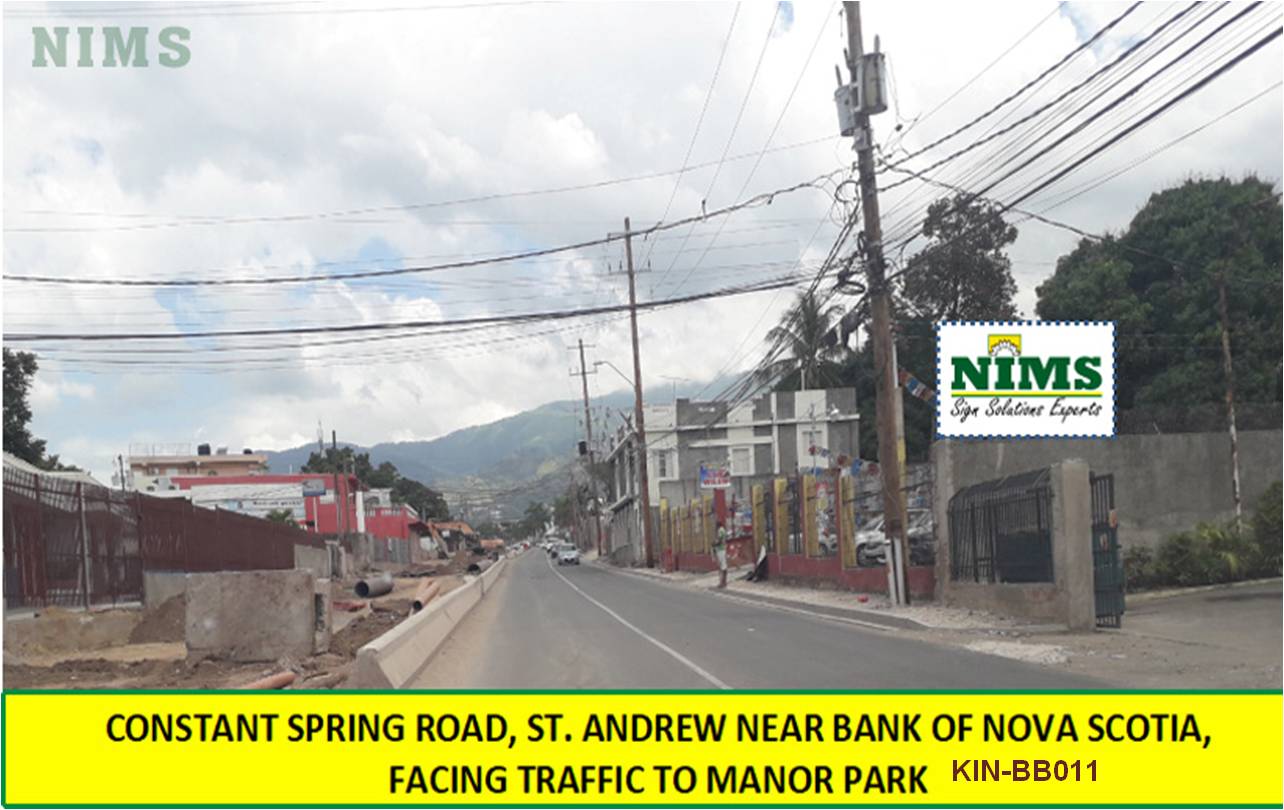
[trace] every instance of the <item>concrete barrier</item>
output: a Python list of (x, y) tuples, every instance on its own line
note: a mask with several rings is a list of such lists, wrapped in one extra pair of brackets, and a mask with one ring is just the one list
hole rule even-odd
[(348, 687), (368, 689), (403, 688), (416, 677), (458, 624), (492, 587), (505, 566), (502, 561), (490, 567), (481, 577), (474, 578), (461, 587), (437, 599), (358, 651)]

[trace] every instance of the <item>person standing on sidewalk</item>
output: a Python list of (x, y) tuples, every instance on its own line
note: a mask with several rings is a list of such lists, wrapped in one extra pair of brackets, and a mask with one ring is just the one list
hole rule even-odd
[(727, 555), (726, 551), (727, 541), (727, 531), (724, 524), (719, 522), (713, 547), (714, 556), (717, 561), (719, 573), (719, 589), (725, 589), (727, 584)]

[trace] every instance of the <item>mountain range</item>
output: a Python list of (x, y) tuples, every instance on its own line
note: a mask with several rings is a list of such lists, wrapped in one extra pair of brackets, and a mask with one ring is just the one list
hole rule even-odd
[[(368, 452), (373, 465), (391, 461), (403, 475), (439, 489), (508, 487), (530, 481), (555, 469), (558, 462), (573, 456), (578, 442), (583, 438), (583, 401), (566, 400), (548, 403), (493, 422), (461, 429), (431, 440), (377, 443), (369, 446), (350, 444), (357, 452)], [(614, 431), (620, 423), (620, 411), (632, 412), (633, 392), (624, 390), (592, 400), (594, 432)], [(298, 471), (317, 448), (310, 444), (282, 450), (259, 450), (267, 455), (271, 473)], [(648, 402), (665, 402), (679, 396), (693, 396), (704, 390), (706, 397), (722, 389), (733, 378), (719, 379), (712, 384), (690, 383), (680, 386), (665, 386), (646, 393)], [(521, 504), (539, 492), (522, 493)]]

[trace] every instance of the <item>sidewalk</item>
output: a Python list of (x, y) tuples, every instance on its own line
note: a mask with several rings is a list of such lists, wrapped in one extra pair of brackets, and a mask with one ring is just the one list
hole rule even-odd
[(747, 602), (887, 631), (907, 633), (928, 643), (951, 646), (1087, 675), (1130, 688), (1196, 689), (1281, 688), (1280, 579), (1128, 596), (1128, 608), (1122, 629), (1072, 633), (1062, 625), (1033, 625), (997, 615), (929, 603), (897, 608), (880, 595), (786, 585), (777, 581), (749, 582), (739, 578), (748, 573), (748, 565), (729, 571), (727, 590), (717, 590), (718, 573), (670, 572), (597, 563), (600, 568), (626, 575), (647, 578), (675, 587), (699, 589), (725, 599)]
[(1034, 626), (992, 614), (931, 604), (898, 607), (891, 605), (884, 595), (786, 585), (774, 581), (751, 582), (743, 579), (753, 567), (748, 565), (729, 569), (727, 589), (716, 589), (718, 572), (667, 572), (656, 569), (618, 567), (598, 562), (601, 567), (616, 572), (649, 578), (675, 585), (705, 590), (719, 596), (741, 599), (896, 630), (952, 630), (985, 631), (1001, 634), (1018, 631), (1047, 630), (1048, 626)]

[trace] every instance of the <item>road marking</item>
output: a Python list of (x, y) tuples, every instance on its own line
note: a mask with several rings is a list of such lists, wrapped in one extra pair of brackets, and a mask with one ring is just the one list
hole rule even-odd
[(707, 589), (694, 589), (680, 583), (599, 564), (596, 567), (609, 573), (630, 576), (655, 583), (662, 586), (700, 593), (758, 608), (796, 614), (819, 622), (849, 625), (890, 633), (894, 632), (939, 629), (924, 625), (920, 628), (902, 628), (845, 616), (813, 612), (805, 609), (739, 596), (732, 591), (726, 591)]
[(624, 626), (669, 655), (692, 671), (706, 680), (717, 688), (727, 690), (731, 687), (677, 651), (650, 635), (631, 623), (607, 606), (589, 595), (554, 568), (550, 558), (548, 562), (549, 569), (567, 585), (591, 603), (606, 613)]

